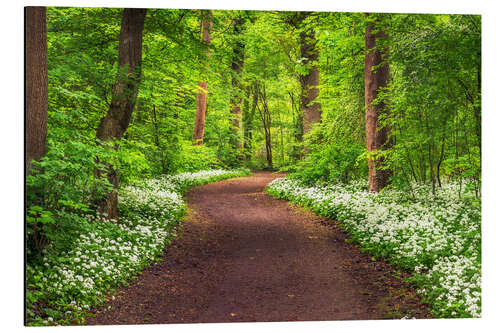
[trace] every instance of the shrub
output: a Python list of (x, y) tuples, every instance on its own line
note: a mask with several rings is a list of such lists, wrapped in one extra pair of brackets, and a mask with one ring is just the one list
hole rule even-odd
[(320, 181), (326, 183), (336, 182), (347, 183), (358, 178), (366, 173), (367, 167), (365, 159), (357, 159), (364, 151), (364, 147), (360, 145), (350, 145), (344, 146), (333, 144), (329, 144), (320, 147), (318, 146), (314, 147), (308, 155), (298, 164), (294, 173), (290, 175), (293, 178), (299, 179), (306, 183), (311, 183)]
[(27, 229), (28, 239), (27, 253), (29, 258), (39, 253), (50, 241), (54, 242), (54, 246), (61, 249), (68, 246), (66, 241), (67, 237), (61, 235), (70, 235), (78, 230), (78, 216), (87, 213), (92, 199), (104, 194), (110, 186), (106, 179), (97, 179), (93, 177), (94, 169), (103, 167), (96, 160), (114, 160), (116, 155), (114, 150), (107, 145), (86, 144), (82, 142), (70, 141), (62, 143), (57, 143), (49, 141), (50, 148), (46, 156), (37, 161), (33, 161), (30, 173), (26, 178)]

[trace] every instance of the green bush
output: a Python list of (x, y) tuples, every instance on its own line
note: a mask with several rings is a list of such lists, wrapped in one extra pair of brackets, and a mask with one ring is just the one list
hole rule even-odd
[(306, 183), (323, 182), (328, 183), (332, 182), (337, 183), (346, 183), (364, 176), (367, 172), (367, 163), (365, 159), (358, 159), (364, 153), (364, 147), (360, 145), (349, 145), (345, 146), (333, 144), (322, 146), (317, 145), (313, 149), (302, 161), (298, 163), (295, 172), (289, 176), (298, 179)]
[(120, 146), (117, 152), (119, 176), (120, 184), (127, 184), (139, 181), (139, 180), (149, 178), (152, 176), (152, 168), (148, 162), (146, 155), (143, 151), (151, 148), (147, 145), (138, 141), (121, 139)]
[(173, 169), (177, 172), (193, 172), (203, 170), (225, 167), (217, 157), (216, 152), (211, 148), (204, 145), (193, 145), (188, 141), (182, 143), (181, 149), (178, 155), (173, 158)]
[(78, 216), (89, 212), (94, 198), (100, 197), (108, 190), (110, 185), (106, 179), (95, 179), (94, 174), (94, 169), (103, 167), (97, 160), (114, 161), (116, 152), (108, 145), (86, 144), (82, 142), (72, 141), (61, 143), (55, 143), (49, 140), (49, 149), (46, 156), (37, 161), (33, 161), (30, 173), (26, 178), (27, 234), (27, 254), (29, 258), (41, 252), (51, 242), (53, 248), (61, 249), (67, 247), (66, 236), (70, 235), (78, 229)]

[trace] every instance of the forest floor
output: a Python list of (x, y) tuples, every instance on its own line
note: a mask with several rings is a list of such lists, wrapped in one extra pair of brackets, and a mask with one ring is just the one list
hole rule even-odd
[(121, 289), (91, 316), (85, 322), (90, 325), (123, 324), (208, 323), (241, 322), (347, 320), (387, 319), (407, 317), (426, 318), (431, 317), (426, 306), (421, 304), (415, 291), (403, 282), (407, 274), (399, 272), (386, 263), (361, 253), (358, 247), (346, 242), (347, 236), (338, 225), (290, 203), (272, 198), (262, 191), (271, 180), (284, 175), (267, 172), (256, 172), (247, 177), (226, 180), (194, 188), (187, 193), (188, 211), (179, 236), (164, 253), (163, 260), (148, 268), (129, 285)]

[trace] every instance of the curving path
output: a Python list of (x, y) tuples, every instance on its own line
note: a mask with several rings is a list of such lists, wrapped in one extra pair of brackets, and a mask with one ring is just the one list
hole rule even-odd
[(115, 324), (239, 322), (334, 320), (400, 318), (404, 316), (429, 317), (426, 307), (420, 305), (414, 291), (405, 287), (399, 274), (384, 262), (372, 261), (371, 257), (361, 254), (357, 248), (346, 243), (346, 235), (334, 224), (285, 201), (272, 198), (263, 192), (265, 185), (275, 178), (282, 176), (264, 172), (257, 172), (247, 177), (222, 181), (194, 188), (187, 194), (189, 211), (184, 223), (182, 232), (164, 254), (164, 260), (143, 272), (132, 284), (119, 290), (114, 300), (110, 300), (85, 322), (92, 325)]

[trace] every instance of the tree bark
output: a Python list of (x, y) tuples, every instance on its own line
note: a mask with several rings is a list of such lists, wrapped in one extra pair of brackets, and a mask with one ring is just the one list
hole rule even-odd
[[(258, 100), (258, 95), (253, 86), (248, 86), (246, 98), (244, 104), (244, 113), (243, 111), (244, 119), (243, 117), (244, 125), (244, 146), (245, 158), (248, 162), (251, 158), (252, 148), (253, 126), (253, 122), (256, 108)], [(250, 104), (249, 99), (252, 94), (252, 104), (250, 109)]]
[[(365, 82), (366, 136), (367, 148), (368, 152), (372, 152), (390, 147), (390, 130), (387, 125), (379, 129), (379, 116), (388, 111), (384, 103), (380, 101), (376, 103), (374, 103), (378, 96), (379, 91), (387, 87), (389, 76), (389, 64), (384, 58), (388, 53), (388, 49), (377, 46), (377, 41), (388, 38), (385, 31), (372, 32), (375, 28), (373, 21), (368, 21), (365, 34)], [(369, 173), (369, 191), (378, 192), (388, 184), (391, 174), (390, 170), (380, 168), (384, 166), (384, 159), (380, 157), (375, 159), (370, 157), (368, 161)], [(371, 15), (366, 14), (367, 18)]]
[(25, 40), (26, 44), (25, 65), (25, 98), (26, 116), (25, 169), (27, 175), (30, 171), (32, 160), (38, 160), (45, 155), (46, 151), (47, 122), (48, 114), (48, 81), (47, 58), (46, 21), (46, 7), (26, 7), (25, 12)]
[(440, 168), (443, 161), (444, 160), (445, 150), (446, 137), (444, 131), (442, 137), (441, 151), (439, 160), (437, 164), (437, 170), (436, 175), (438, 183), (438, 185), (441, 189), (442, 185), (440, 175)]
[(307, 134), (311, 129), (314, 124), (321, 121), (321, 107), (320, 103), (316, 102), (319, 93), (319, 89), (317, 87), (319, 83), (319, 72), (317, 64), (319, 53), (316, 44), (314, 30), (309, 30), (300, 34), (300, 53), (304, 64), (307, 68), (307, 74), (298, 76), (301, 84), (301, 96), (300, 105), (303, 116), (303, 134)]
[(263, 85), (261, 90), (259, 86), (256, 87), (256, 91), (258, 92), (260, 99), (262, 103), (262, 108), (257, 106), (261, 120), (263, 124), (264, 131), (265, 137), (266, 157), (269, 170), (273, 168), (272, 153), (271, 130), (271, 122), (270, 111), (267, 104), (267, 97), (265, 85)]
[[(244, 63), (244, 44), (238, 39), (242, 29), (243, 18), (238, 18), (233, 20), (234, 30), (234, 34), (237, 39), (233, 47), (233, 55), (231, 69), (232, 67), (232, 87), (231, 108), (232, 124), (231, 128), (232, 132), (231, 146), (237, 151), (241, 151), (243, 146), (242, 138), (241, 111), (241, 100), (242, 102), (240, 87), (240, 76), (242, 72)], [(242, 154), (238, 154), (240, 159), (244, 159)]]
[[(113, 91), (111, 103), (106, 116), (102, 118), (97, 130), (96, 137), (102, 141), (120, 140), (127, 128), (135, 105), (141, 73), (142, 51), (142, 34), (146, 12), (146, 9), (133, 9), (127, 8), (123, 10), (119, 43), (118, 72)], [(116, 168), (106, 161), (106, 176), (113, 188), (99, 204), (98, 210), (102, 213), (106, 214), (109, 219), (114, 219), (118, 220), (118, 197), (117, 193), (118, 185), (118, 174)], [(101, 171), (95, 170), (98, 177), (102, 176)]]
[[(194, 128), (193, 141), (193, 145), (203, 145), (204, 132), (206, 112), (207, 100), (207, 92), (208, 84), (206, 81), (200, 80), (198, 85), (199, 85), (197, 98), (196, 105), (196, 112)], [(208, 67), (208, 59), (210, 56), (210, 52), (208, 46), (210, 45), (211, 39), (210, 33), (212, 28), (212, 10), (208, 11), (204, 11), (204, 16), (202, 20), (202, 41), (206, 47), (204, 64)]]
[(294, 160), (300, 160), (302, 157), (302, 151), (301, 144), (303, 140), (303, 117), (302, 112), (300, 109), (300, 104), (297, 108), (295, 101), (293, 92), (289, 92), (292, 110), (293, 130), (293, 135), (294, 143), (292, 152), (292, 156)]

